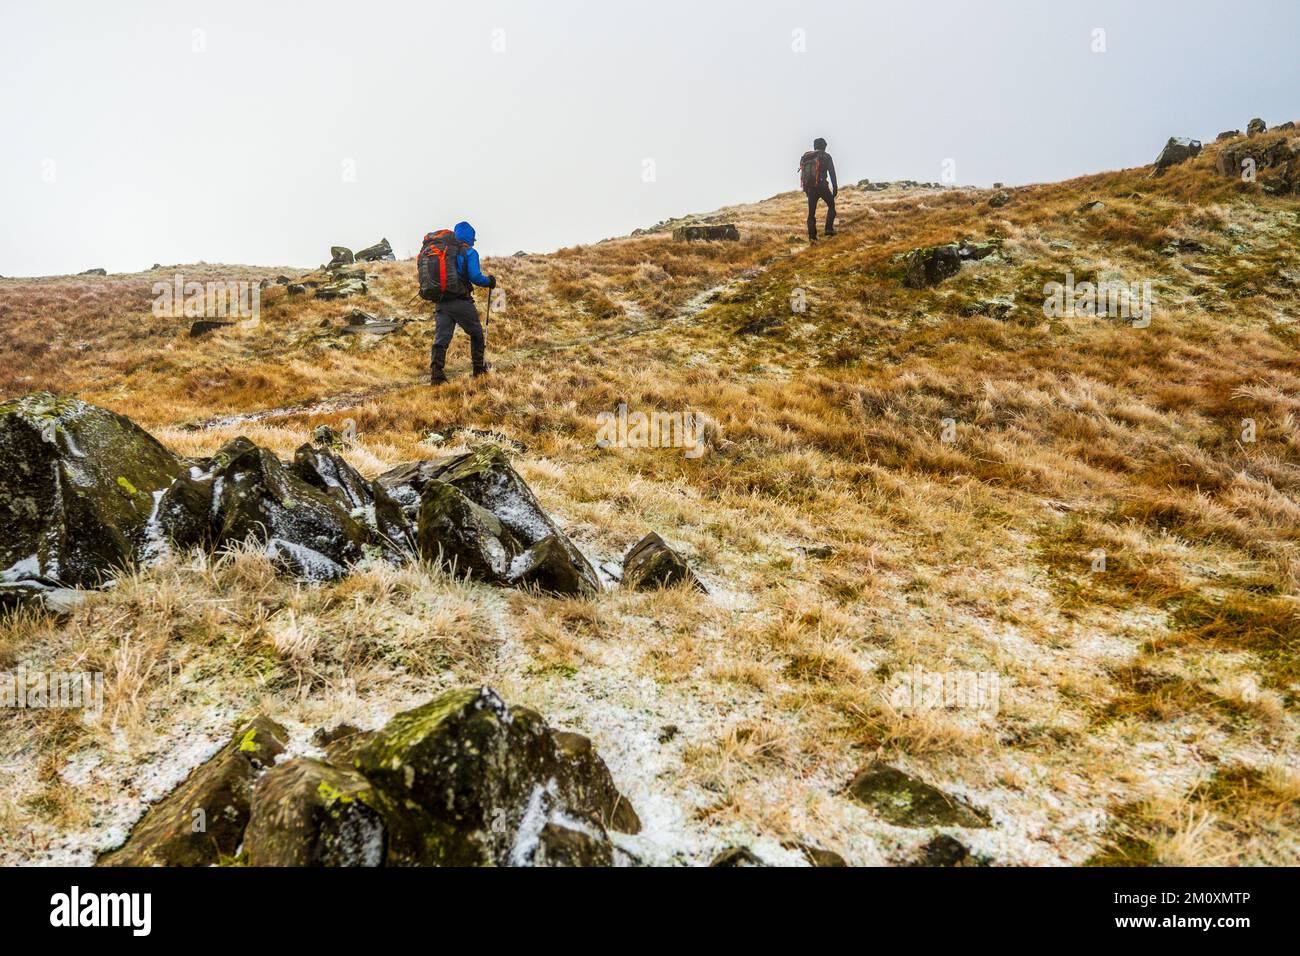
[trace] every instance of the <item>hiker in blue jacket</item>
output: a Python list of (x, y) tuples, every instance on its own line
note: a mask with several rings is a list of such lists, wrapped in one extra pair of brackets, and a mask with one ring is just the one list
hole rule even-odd
[(477, 234), (470, 223), (463, 221), (454, 226), (454, 236), (463, 246), (464, 250), (455, 256), (455, 267), (464, 281), (464, 295), (448, 296), (438, 303), (435, 314), (435, 335), (431, 352), (431, 385), (446, 384), (445, 368), (446, 354), (458, 324), (469, 337), (474, 377), (485, 374), (490, 368), (485, 359), (485, 336), (472, 295), (472, 286), (484, 287), (492, 291), (496, 286), (496, 277), (482, 275), (478, 252), (473, 248)]

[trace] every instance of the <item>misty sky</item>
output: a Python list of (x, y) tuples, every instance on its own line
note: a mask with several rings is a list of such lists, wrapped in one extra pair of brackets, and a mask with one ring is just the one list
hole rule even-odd
[[(1300, 117), (1300, 4), (1293, 2), (868, 2), (499, 0), (492, 2), (70, 2), (6, 3), (0, 33), (0, 216), (0, 275), (66, 274), (97, 266), (120, 272), (193, 261), (314, 266), (326, 261), (331, 243), (358, 248), (388, 237), (401, 257), (412, 255), (423, 232), (469, 218), (488, 255), (590, 242), (672, 216), (770, 196), (797, 187), (796, 160), (816, 135), (827, 137), (843, 183), (865, 178), (939, 180), (950, 157), (959, 184), (1039, 182), (1151, 162), (1170, 134), (1211, 138), (1259, 114), (1271, 125)], [(1095, 29), (1104, 29), (1105, 52), (1093, 52)]]

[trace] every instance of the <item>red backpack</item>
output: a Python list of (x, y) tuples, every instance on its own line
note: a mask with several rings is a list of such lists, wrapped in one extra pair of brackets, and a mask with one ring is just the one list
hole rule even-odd
[(420, 288), (419, 297), (427, 301), (440, 302), (449, 298), (466, 297), (471, 293), (468, 284), (456, 266), (457, 257), (465, 253), (469, 247), (457, 239), (452, 231), (443, 229), (425, 235), (417, 260), (417, 268)]
[(822, 153), (816, 149), (804, 153), (801, 159), (799, 168), (800, 174), (800, 187), (805, 191), (816, 188), (821, 184), (822, 172), (821, 161)]

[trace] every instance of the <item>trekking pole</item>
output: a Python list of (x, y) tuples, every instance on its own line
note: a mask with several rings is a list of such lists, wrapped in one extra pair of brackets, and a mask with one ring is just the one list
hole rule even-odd
[(489, 287), (487, 291), (487, 305), (485, 321), (485, 330), (490, 324), (490, 318), (493, 288)]

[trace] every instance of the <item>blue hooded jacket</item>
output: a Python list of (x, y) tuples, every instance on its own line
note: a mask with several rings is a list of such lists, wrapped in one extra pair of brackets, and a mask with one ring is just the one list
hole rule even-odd
[(459, 272), (471, 283), (478, 286), (485, 287), (489, 285), (489, 277), (482, 275), (479, 256), (476, 250), (472, 249), (476, 238), (476, 231), (468, 221), (463, 221), (456, 224), (453, 231), (456, 238), (460, 241), (471, 247), (468, 252), (456, 257), (456, 266)]

